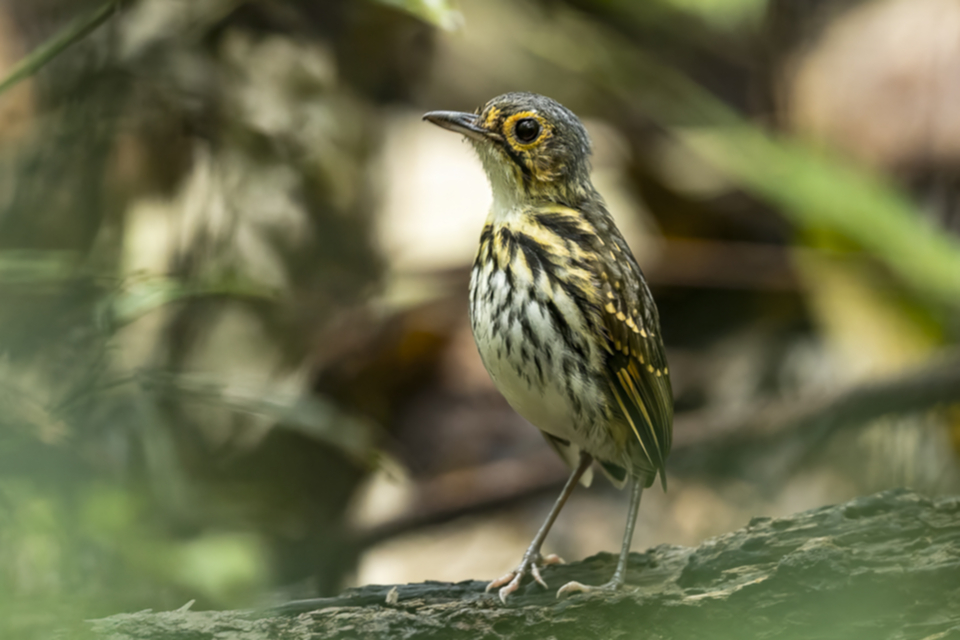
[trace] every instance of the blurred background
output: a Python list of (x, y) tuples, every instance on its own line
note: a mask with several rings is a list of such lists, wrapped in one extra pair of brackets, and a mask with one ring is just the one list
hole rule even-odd
[[(0, 636), (46, 638), (50, 627), (124, 611), (257, 606), (336, 592), (355, 584), (493, 578), (515, 566), (568, 474), (560, 460), (496, 392), (479, 361), (466, 320), (468, 270), (491, 196), (469, 144), (419, 119), (427, 109), (470, 110), (505, 91), (526, 90), (551, 95), (582, 116), (595, 141), (594, 179), (648, 276), (660, 309), (678, 408), (668, 493), (646, 492), (633, 547), (692, 545), (763, 515), (783, 515), (891, 487), (910, 486), (933, 496), (960, 491), (960, 362), (954, 349), (960, 333), (960, 2), (952, 0), (383, 0), (0, 0), (0, 76), (15, 75), (0, 91)], [(544, 548), (572, 560), (619, 548), (627, 498), (600, 479), (589, 489), (576, 491)]]

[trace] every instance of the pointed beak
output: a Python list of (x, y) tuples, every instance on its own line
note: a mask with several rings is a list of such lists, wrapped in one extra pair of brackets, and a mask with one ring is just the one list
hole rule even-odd
[(478, 116), (475, 114), (460, 112), (448, 111), (433, 111), (424, 114), (423, 119), (443, 128), (452, 131), (459, 133), (475, 140), (481, 141), (487, 139), (491, 133), (477, 124)]

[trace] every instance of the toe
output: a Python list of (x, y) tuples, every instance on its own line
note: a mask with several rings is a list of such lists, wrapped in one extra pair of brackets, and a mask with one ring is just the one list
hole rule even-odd
[(540, 573), (540, 569), (536, 563), (531, 566), (531, 573), (536, 582), (541, 585), (545, 590), (548, 586), (542, 577)]
[(543, 565), (565, 564), (565, 561), (559, 556), (555, 554), (550, 554), (540, 560)]
[(520, 573), (516, 571), (512, 571), (490, 582), (486, 587), (485, 592), (489, 592), (513, 581)]
[(572, 581), (564, 585), (557, 591), (557, 599), (576, 593), (585, 593), (595, 591), (618, 591), (624, 587), (623, 581), (612, 580), (611, 581), (599, 586), (585, 585), (576, 581)]
[(516, 591), (519, 587), (522, 575), (517, 575), (511, 582), (499, 590), (499, 598), (503, 604), (507, 604), (507, 597), (512, 593)]
[(595, 588), (576, 581), (571, 581), (561, 587), (557, 592), (557, 598), (559, 599), (571, 595), (575, 593), (586, 592)]

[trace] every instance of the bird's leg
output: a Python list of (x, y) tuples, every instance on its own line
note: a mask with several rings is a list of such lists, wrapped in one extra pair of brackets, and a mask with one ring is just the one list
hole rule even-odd
[(517, 568), (489, 583), (486, 588), (487, 592), (500, 586), (499, 595), (501, 600), (505, 605), (507, 596), (518, 589), (525, 574), (529, 572), (540, 585), (547, 589), (546, 584), (540, 574), (540, 565), (562, 563), (562, 559), (552, 554), (543, 559), (540, 552), (542, 544), (565, 503), (582, 476), (590, 466), (593, 458), (585, 452), (581, 452), (579, 464), (572, 472), (546, 519), (529, 546)]
[(556, 594), (558, 598), (577, 592), (585, 592), (595, 590), (618, 590), (624, 585), (626, 574), (628, 558), (640, 502), (645, 482), (644, 477), (635, 477), (631, 490), (630, 503), (622, 546), (616, 569), (611, 580), (602, 585), (596, 586), (584, 585), (576, 581), (572, 581), (561, 587)]

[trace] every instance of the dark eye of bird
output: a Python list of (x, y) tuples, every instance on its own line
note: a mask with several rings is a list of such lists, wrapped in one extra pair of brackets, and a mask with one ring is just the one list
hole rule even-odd
[(518, 121), (515, 126), (514, 131), (516, 138), (525, 143), (532, 142), (539, 134), (541, 130), (540, 124), (534, 118), (526, 118)]

